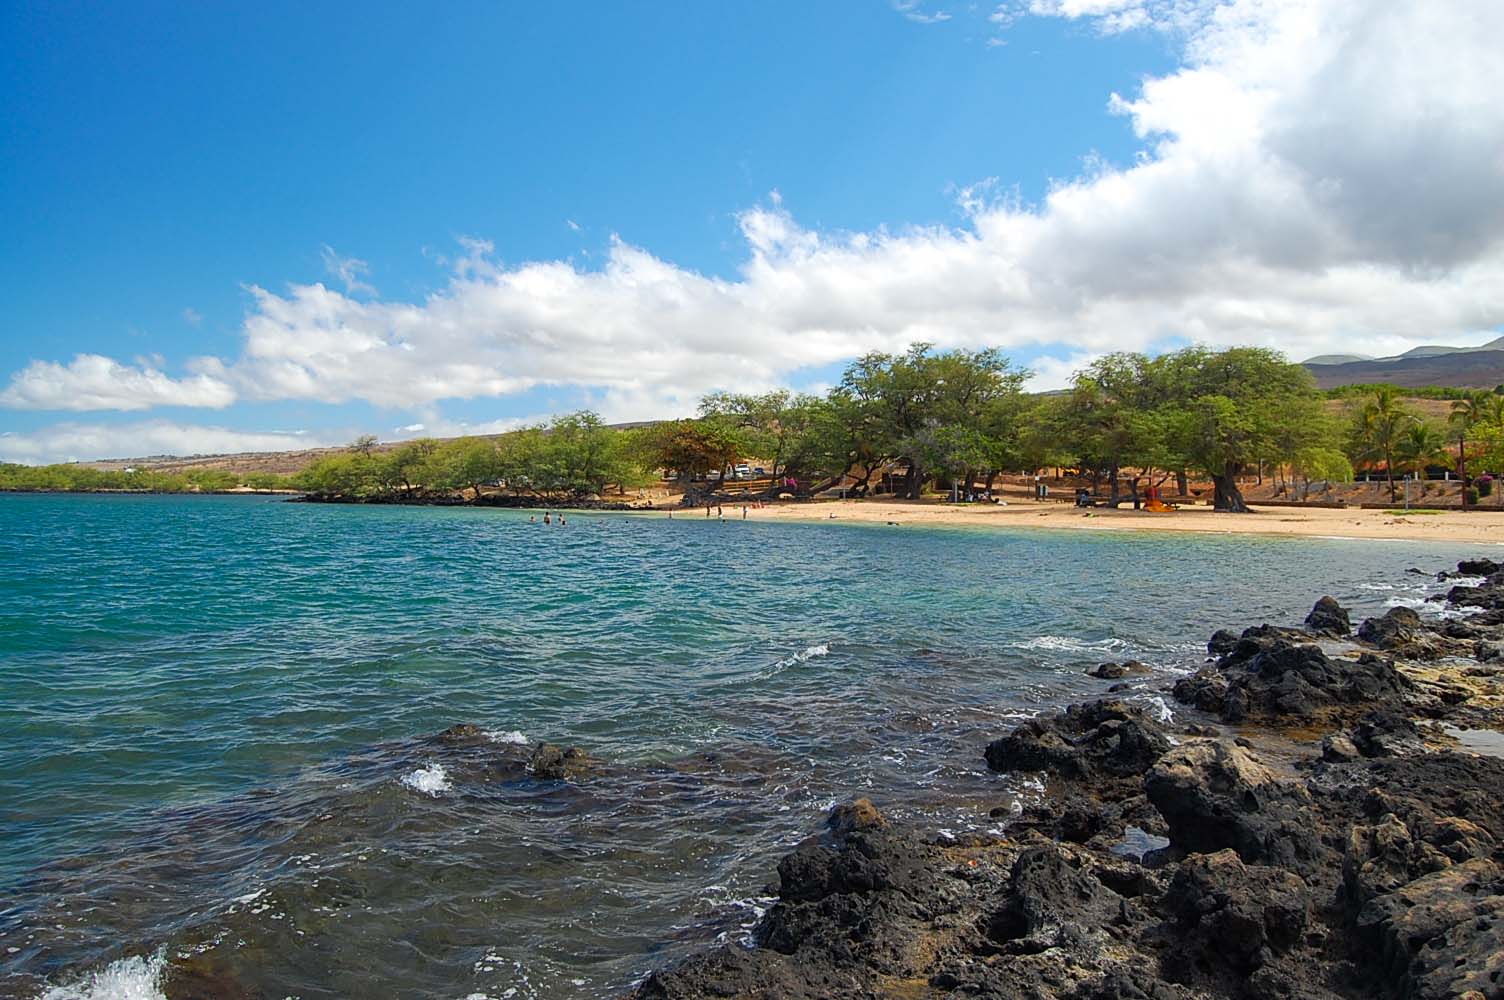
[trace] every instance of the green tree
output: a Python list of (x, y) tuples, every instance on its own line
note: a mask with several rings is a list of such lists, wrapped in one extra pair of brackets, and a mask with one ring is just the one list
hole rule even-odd
[(1350, 452), (1356, 461), (1371, 466), (1382, 460), (1384, 465), (1391, 503), (1398, 498), (1395, 485), (1396, 454), (1402, 439), (1410, 427), (1419, 421), (1418, 415), (1405, 404), (1393, 386), (1379, 386), (1357, 410), (1350, 434)]
[(1161, 402), (1158, 415), (1166, 432), (1166, 451), (1172, 463), (1200, 469), (1213, 480), (1215, 510), (1245, 512), (1249, 509), (1238, 485), (1238, 478), (1250, 465), (1275, 452), (1281, 414), (1291, 407), (1304, 405), (1316, 395), (1314, 382), (1305, 368), (1288, 362), (1278, 353), (1260, 348), (1234, 348), (1216, 353), (1202, 348), (1191, 348), (1158, 357), (1154, 362), (1152, 386)]

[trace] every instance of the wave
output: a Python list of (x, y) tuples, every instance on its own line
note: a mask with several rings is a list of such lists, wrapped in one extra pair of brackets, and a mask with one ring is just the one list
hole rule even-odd
[(75, 982), (52, 987), (40, 996), (39, 1000), (167, 1000), (160, 984), (165, 966), (165, 953), (159, 952), (151, 956), (133, 956), (112, 962), (104, 969)]
[(829, 648), (827, 644), (816, 644), (808, 647), (776, 662), (773, 666), (774, 670), (786, 669), (804, 662), (816, 657), (822, 657), (829, 654)]
[(453, 789), (448, 774), (441, 764), (432, 763), (403, 776), (400, 780), (403, 785), (418, 792), (437, 797)]
[(1437, 601), (1431, 601), (1423, 598), (1393, 597), (1386, 601), (1386, 607), (1405, 607), (1424, 615), (1445, 619), (1463, 619), (1480, 613), (1486, 609), (1470, 606), (1452, 607)]
[(528, 745), (530, 741), (525, 734), (517, 730), (506, 731), (496, 730), (484, 730), (483, 735), (494, 742), (503, 744), (520, 745)]
[(1074, 637), (1050, 635), (1042, 635), (1027, 640), (1008, 643), (1009, 648), (1069, 652), (1084, 652), (1103, 653), (1129, 649), (1129, 642), (1119, 638), (1110, 638), (1098, 640), (1085, 640)]

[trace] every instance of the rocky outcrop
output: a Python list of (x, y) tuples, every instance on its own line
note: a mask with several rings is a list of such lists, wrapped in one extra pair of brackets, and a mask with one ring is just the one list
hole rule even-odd
[(1245, 863), (1299, 866), (1317, 856), (1320, 847), (1307, 815), (1312, 803), (1303, 786), (1279, 778), (1244, 749), (1226, 740), (1190, 742), (1165, 754), (1144, 779), (1149, 800), (1167, 821), (1171, 848), (1184, 853), (1210, 853), (1232, 848)]
[(1352, 628), (1349, 613), (1331, 596), (1322, 596), (1305, 619), (1306, 628), (1318, 635), (1337, 638), (1346, 637), (1351, 634)]
[(1332, 658), (1315, 643), (1294, 643), (1281, 635), (1247, 634), (1214, 666), (1175, 683), (1173, 694), (1177, 700), (1221, 717), (1224, 721), (1275, 720), (1291, 717), (1310, 718), (1319, 714), (1347, 713), (1373, 706), (1402, 706), (1415, 687), (1389, 660), (1367, 653), (1356, 659)]
[(1074, 780), (1136, 777), (1148, 769), (1170, 746), (1162, 725), (1148, 716), (1142, 709), (1114, 699), (1071, 706), (1065, 713), (1030, 720), (986, 747), (985, 758), (990, 769), (1001, 772), (1043, 772)]
[[(985, 747), (990, 770), (1048, 774), (1045, 796), (1016, 814), (1002, 806), (991, 814), (1006, 823), (1005, 835), (924, 841), (862, 799), (834, 809), (822, 833), (800, 845), (779, 864), (779, 898), (756, 929), (756, 948), (721, 947), (649, 977), (636, 992), (644, 998), (1009, 998), (1048, 1000), (1274, 1000), (1278, 998), (1504, 999), (1504, 760), (1433, 749), (1440, 731), (1416, 724), (1416, 711), (1454, 719), (1462, 700), (1438, 698), (1434, 666), (1422, 692), (1385, 655), (1334, 656), (1310, 637), (1345, 637), (1335, 602), (1322, 601), (1301, 630), (1264, 626), (1212, 636), (1216, 665), (1176, 685), (1176, 696), (1233, 723), (1255, 722), (1266, 728), (1225, 737), (1196, 721), (1177, 728), (1182, 744), (1135, 706), (1108, 698), (1028, 721)], [(1427, 623), (1402, 608), (1364, 623), (1361, 640), (1393, 654), (1504, 641), (1504, 625), (1479, 614), (1463, 622)], [(1167, 834), (1168, 846), (1143, 853), (1156, 832)]]

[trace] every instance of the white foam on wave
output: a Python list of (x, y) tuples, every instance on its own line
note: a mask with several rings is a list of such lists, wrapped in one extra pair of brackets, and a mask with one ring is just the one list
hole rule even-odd
[(1431, 601), (1417, 597), (1392, 597), (1385, 602), (1387, 607), (1405, 607), (1414, 610), (1418, 613), (1444, 619), (1457, 619), (1466, 618), (1480, 613), (1486, 609), (1470, 606), (1452, 607), (1437, 601)]
[(1127, 649), (1129, 644), (1125, 640), (1118, 638), (1110, 638), (1098, 640), (1085, 640), (1069, 636), (1043, 635), (1026, 640), (1008, 643), (1010, 648), (1067, 652), (1085, 652), (1102, 653)]
[(400, 780), (403, 785), (415, 791), (435, 797), (452, 790), (448, 774), (441, 764), (432, 763), (403, 776)]
[(517, 745), (527, 745), (530, 741), (525, 734), (517, 730), (504, 731), (498, 730), (487, 730), (483, 732), (487, 738), (497, 743)]
[(778, 661), (774, 665), (774, 669), (785, 669), (805, 662), (813, 658), (829, 655), (829, 646), (823, 643), (809, 646), (804, 649)]
[(165, 965), (165, 956), (161, 951), (151, 956), (133, 956), (112, 962), (104, 969), (74, 982), (51, 987), (40, 996), (40, 1000), (167, 1000), (160, 984)]
[(1149, 712), (1162, 724), (1167, 724), (1173, 721), (1173, 712), (1165, 700), (1157, 695), (1134, 696), (1131, 700), (1142, 703)]

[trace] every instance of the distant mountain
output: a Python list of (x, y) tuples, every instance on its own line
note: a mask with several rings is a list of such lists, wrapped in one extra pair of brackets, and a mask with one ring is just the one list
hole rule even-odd
[(1316, 378), (1318, 386), (1324, 389), (1354, 384), (1389, 383), (1407, 387), (1438, 386), (1465, 388), (1493, 388), (1504, 383), (1504, 336), (1480, 347), (1421, 346), (1394, 357), (1373, 359), (1339, 355), (1320, 356), (1303, 362)]
[(1333, 365), (1372, 360), (1371, 356), (1360, 355), (1332, 354), (1313, 357), (1301, 362), (1305, 365)]

